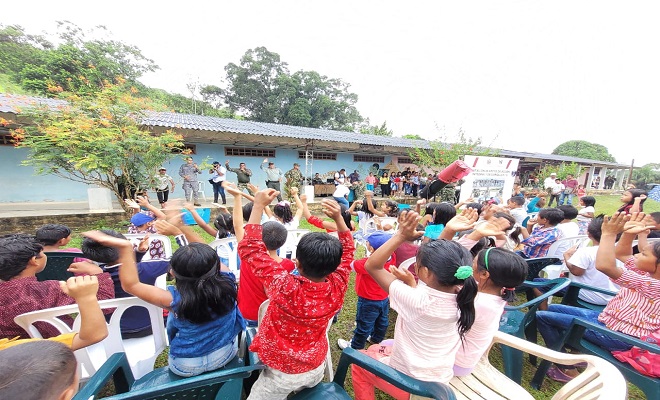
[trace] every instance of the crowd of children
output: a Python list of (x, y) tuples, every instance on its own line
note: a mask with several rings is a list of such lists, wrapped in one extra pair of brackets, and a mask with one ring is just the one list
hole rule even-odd
[[(256, 190), (250, 196), (227, 183), (222, 187), (234, 197), (233, 213), (222, 209), (211, 226), (190, 206), (187, 210), (204, 231), (217, 239), (236, 237), (241, 268), (240, 283), (226, 265), (231, 254), (218, 253), (182, 222), (180, 215), (152, 207), (146, 198), (138, 198), (130, 232), (146, 234), (134, 244), (120, 233), (110, 230), (85, 232), (81, 250), (67, 247), (72, 231), (63, 225), (48, 224), (32, 235), (17, 234), (0, 237), (0, 372), (0, 397), (23, 391), (29, 380), (6, 381), (13, 368), (24, 368), (21, 360), (45, 352), (48, 356), (35, 374), (57, 362), (61, 380), (57, 384), (43, 378), (39, 389), (72, 397), (78, 379), (71, 351), (101, 341), (108, 332), (96, 299), (132, 296), (169, 311), (166, 324), (169, 341), (168, 367), (173, 373), (186, 378), (223, 367), (237, 355), (239, 336), (248, 325), (259, 328), (250, 348), (266, 366), (250, 389), (248, 399), (285, 399), (291, 393), (316, 385), (322, 379), (328, 350), (326, 330), (343, 306), (351, 272), (356, 274), (357, 311), (352, 339), (337, 341), (340, 348), (352, 347), (418, 380), (447, 383), (454, 376), (468, 375), (488, 348), (507, 302), (514, 300), (515, 290), (528, 276), (526, 259), (544, 257), (557, 239), (587, 233), (595, 246), (558, 249), (575, 281), (620, 291), (612, 298), (588, 291), (580, 292), (583, 300), (608, 306), (600, 313), (553, 304), (537, 314), (539, 329), (549, 347), (556, 346), (573, 317), (583, 318), (639, 338), (660, 330), (660, 310), (654, 299), (660, 292), (660, 274), (657, 270), (660, 244), (646, 242), (648, 232), (659, 224), (641, 212), (646, 194), (633, 189), (623, 193), (621, 210), (611, 218), (595, 216), (595, 199), (582, 193), (579, 210), (571, 205), (544, 208), (545, 194), (514, 192), (504, 207), (496, 201), (456, 204), (418, 202), (415, 209), (401, 208), (392, 200), (375, 201), (371, 191), (348, 207), (332, 199), (322, 200), (324, 219), (311, 214), (305, 196), (292, 191), (296, 212), (288, 202), (280, 201), (270, 208), (280, 193), (274, 189)], [(38, 326), (48, 341), (33, 341), (12, 319), (21, 313), (78, 302), (82, 321), (79, 332), (61, 338), (51, 326)], [(82, 252), (70, 269), (76, 276), (67, 282), (38, 281), (36, 275), (46, 266), (45, 250)], [(353, 388), (357, 399), (373, 399), (376, 387), (399, 399), (410, 396), (360, 367), (352, 366)], [(125, 313), (121, 325), (124, 338), (151, 334), (150, 320), (143, 310)], [(179, 247), (169, 260), (153, 248), (148, 233), (173, 236)], [(588, 339), (613, 351), (628, 352), (630, 346), (587, 330)], [(291, 245), (289, 231), (298, 228), (302, 218), (327, 232), (310, 232)], [(555, 365), (548, 374), (555, 380), (569, 381), (574, 372)], [(156, 278), (169, 272), (175, 283), (165, 289), (155, 286)], [(391, 306), (397, 313), (393, 339), (386, 340)], [(365, 243), (367, 256), (355, 261), (355, 243)], [(640, 253), (633, 257), (632, 242), (638, 235)], [(408, 268), (398, 266), (412, 257), (416, 258)], [(263, 315), (258, 312), (264, 301), (270, 301)], [(291, 259), (291, 246), (295, 246), (295, 258)], [(616, 234), (622, 235), (615, 248)], [(243, 207), (243, 196), (250, 202)]]

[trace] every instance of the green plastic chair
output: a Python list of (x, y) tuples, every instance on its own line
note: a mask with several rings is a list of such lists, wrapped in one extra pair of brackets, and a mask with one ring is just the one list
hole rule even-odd
[[(537, 334), (535, 314), (540, 303), (557, 292), (569, 286), (570, 280), (566, 278), (559, 278), (543, 282), (535, 282), (525, 281), (520, 287), (527, 290), (537, 287), (546, 287), (551, 286), (550, 290), (538, 297), (517, 306), (507, 305), (500, 321), (499, 331), (537, 343)], [(519, 350), (513, 349), (502, 344), (501, 348), (504, 366), (505, 375), (520, 385), (522, 378), (523, 353)], [(536, 357), (530, 356), (530, 362), (536, 364)], [(520, 311), (527, 308), (527, 312)]]
[(450, 387), (441, 383), (429, 382), (423, 382), (408, 376), (369, 356), (349, 347), (343, 350), (332, 382), (322, 382), (311, 388), (305, 389), (290, 397), (289, 400), (351, 400), (344, 387), (346, 375), (350, 365), (355, 364), (383, 379), (393, 385), (414, 395), (443, 400), (455, 400), (456, 396)]
[(243, 391), (243, 380), (251, 375), (255, 371), (263, 369), (264, 365), (250, 353), (245, 357), (247, 335), (243, 332), (240, 339), (239, 354), (223, 368), (200, 375), (187, 378), (173, 374), (168, 367), (159, 368), (135, 381), (125, 353), (115, 353), (101, 366), (88, 382), (76, 395), (72, 400), (87, 400), (91, 398), (97, 398), (98, 393), (112, 380), (117, 394), (103, 398), (108, 400), (129, 399), (159, 399), (166, 400), (178, 399), (197, 400), (212, 399), (241, 400)]
[(587, 302), (579, 298), (579, 292), (583, 289), (605, 294), (614, 296), (618, 293), (609, 290), (596, 287), (577, 282), (571, 282), (564, 295), (561, 304), (566, 305), (589, 309), (597, 311), (601, 311), (606, 307), (603, 305), (599, 305)]
[[(557, 349), (552, 350), (558, 350), (566, 346), (573, 348), (583, 354), (595, 355), (607, 361), (615, 366), (625, 378), (629, 382), (633, 384), (643, 391), (648, 399), (660, 399), (660, 378), (655, 378), (641, 374), (629, 364), (618, 360), (608, 351), (589, 341), (584, 338), (584, 333), (586, 329), (597, 331), (624, 342), (656, 354), (660, 353), (660, 347), (654, 344), (648, 343), (637, 338), (615, 331), (610, 330), (603, 326), (576, 318), (569, 327)], [(551, 364), (544, 360), (540, 364), (531, 382), (533, 388), (539, 389)]]
[(36, 274), (37, 280), (40, 281), (52, 280), (65, 281), (69, 278), (75, 275), (67, 270), (75, 258), (83, 258), (83, 253), (65, 252), (44, 252), (47, 257), (47, 262), (44, 270)]

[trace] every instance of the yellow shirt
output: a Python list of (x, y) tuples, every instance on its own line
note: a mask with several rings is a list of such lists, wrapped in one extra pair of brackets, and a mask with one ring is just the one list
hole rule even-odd
[(388, 184), (389, 182), (389, 177), (380, 177), (379, 181), (381, 185), (382, 184)]
[[(19, 339), (16, 337), (12, 339), (5, 339), (7, 338), (0, 339), (0, 350), (3, 350), (13, 346), (34, 341), (44, 340), (44, 339), (35, 338), (25, 339)], [(64, 344), (68, 346), (68, 347), (72, 347), (73, 339), (78, 332), (74, 332), (72, 333), (64, 334), (53, 337), (45, 340), (49, 340), (59, 342)]]

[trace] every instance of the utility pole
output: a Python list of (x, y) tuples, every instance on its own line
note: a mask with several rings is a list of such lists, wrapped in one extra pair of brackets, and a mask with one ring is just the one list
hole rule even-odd
[[(630, 184), (632, 182), (633, 168), (634, 164), (634, 160), (633, 158), (629, 169), (629, 174), (627, 183)], [(624, 187), (623, 189), (625, 190), (626, 188)]]

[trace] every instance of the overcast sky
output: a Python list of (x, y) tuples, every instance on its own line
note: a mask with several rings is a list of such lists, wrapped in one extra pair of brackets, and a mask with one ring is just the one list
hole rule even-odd
[(55, 20), (68, 20), (87, 30), (102, 23), (120, 40), (138, 46), (145, 56), (154, 59), (161, 69), (142, 78), (144, 84), (187, 95), (188, 82), (222, 85), (225, 64), (238, 61), (247, 49), (262, 46), (280, 54), (292, 70), (312, 70), (347, 82), (359, 97), (357, 109), (375, 125), (385, 121), (397, 136), (416, 133), (425, 138), (453, 137), (461, 127), (472, 138), (481, 137), (484, 143), (511, 150), (549, 153), (562, 142), (579, 138), (606, 146), (619, 163), (640, 165), (660, 161), (656, 146), (660, 124), (659, 2), (655, 1), (427, 1), (295, 1), (291, 0), (249, 1), (91, 1), (3, 1), (2, 24), (20, 24), (30, 32), (55, 31)]

